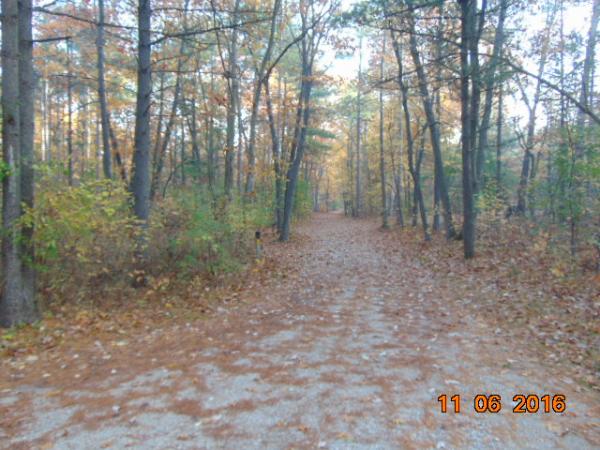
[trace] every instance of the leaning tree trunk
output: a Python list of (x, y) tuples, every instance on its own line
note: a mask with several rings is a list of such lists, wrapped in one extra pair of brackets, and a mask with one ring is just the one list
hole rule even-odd
[[(181, 87), (182, 83), (181, 76), (183, 68), (183, 59), (185, 51), (185, 45), (186, 41), (183, 37), (180, 44), (179, 53), (176, 68), (176, 76), (173, 101), (171, 107), (169, 118), (159, 148), (157, 140), (158, 153), (156, 155), (156, 163), (153, 168), (150, 192), (150, 200), (152, 201), (159, 189), (161, 175), (164, 167), (164, 159), (168, 148), (175, 123), (181, 95)], [(184, 11), (185, 15), (187, 12), (189, 0), (185, 2)], [(184, 30), (187, 30), (187, 24), (184, 18)], [(162, 108), (162, 100), (161, 102), (161, 110)], [(163, 94), (161, 91), (161, 98)], [(161, 127), (159, 125), (159, 132)]]
[[(298, 107), (298, 117), (294, 141), (290, 158), (290, 165), (287, 174), (284, 202), (284, 206), (281, 231), (280, 236), (280, 241), (285, 242), (289, 240), (291, 218), (293, 209), (293, 204), (297, 186), (299, 171), (305, 148), (306, 133), (310, 114), (309, 104), (312, 87), (312, 64), (307, 61), (306, 54), (303, 58), (303, 73), (301, 87), (301, 92)], [(303, 53), (308, 52), (305, 49)]]
[[(428, 83), (417, 45), (415, 25), (415, 20), (412, 10), (409, 10), (408, 15), (410, 51), (416, 71), (419, 90), (431, 137), (431, 144), (433, 149), (435, 169), (438, 174), (438, 184), (442, 203), (444, 210), (444, 219), (447, 239), (453, 238), (456, 234), (453, 223), (450, 200), (444, 170), (438, 121), (434, 114), (432, 100), (429, 92)], [(408, 6), (412, 6), (412, 1), (410, 1)]]
[(254, 88), (250, 121), (250, 132), (248, 142), (247, 152), (248, 164), (245, 191), (247, 193), (253, 192), (255, 187), (256, 169), (255, 142), (256, 144), (256, 127), (258, 118), (259, 106), (263, 83), (267, 66), (270, 60), (273, 47), (275, 34), (277, 27), (277, 21), (282, 2), (282, 0), (274, 0), (269, 37), (266, 49), (259, 68), (256, 73), (256, 78)]
[[(412, 207), (413, 223), (415, 227), (417, 219), (416, 208), (418, 207), (421, 211), (421, 215), (424, 238), (427, 242), (431, 239), (429, 234), (424, 202), (420, 181), (420, 168), (423, 152), (418, 154), (416, 167), (414, 161), (414, 140), (411, 125), (412, 127), (410, 111), (408, 103), (408, 87), (404, 81), (403, 58), (402, 52), (394, 34), (392, 34), (392, 41), (395, 55), (398, 67), (398, 82), (401, 92), (402, 109), (404, 113), (407, 142), (407, 153), (409, 169), (410, 174), (413, 181), (413, 189), (414, 199)], [(421, 128), (418, 125), (417, 129)]]

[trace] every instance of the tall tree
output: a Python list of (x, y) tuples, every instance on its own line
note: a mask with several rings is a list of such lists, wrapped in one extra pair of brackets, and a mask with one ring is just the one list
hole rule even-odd
[(73, 187), (74, 179), (74, 165), (73, 142), (73, 109), (72, 104), (73, 100), (72, 89), (73, 84), (72, 79), (71, 65), (72, 53), (72, 46), (71, 39), (67, 39), (66, 43), (67, 49), (67, 116), (67, 156), (68, 178), (68, 184)]
[(247, 193), (253, 192), (255, 187), (256, 157), (255, 153), (256, 137), (256, 128), (258, 116), (260, 99), (263, 86), (263, 82), (272, 53), (277, 29), (277, 23), (280, 13), (282, 0), (274, 0), (271, 18), (270, 29), (266, 49), (259, 66), (256, 71), (253, 94), (251, 115), (249, 124), (250, 130), (247, 151), (248, 164), (245, 191)]
[(105, 40), (104, 36), (105, 20), (104, 0), (98, 0), (98, 12), (97, 35), (96, 45), (97, 47), (97, 65), (98, 87), (98, 95), (100, 108), (102, 139), (102, 162), (103, 172), (105, 177), (111, 179), (113, 175), (112, 170), (112, 159), (110, 143), (109, 116), (106, 93), (105, 80)]
[(443, 164), (439, 126), (439, 122), (434, 113), (432, 99), (429, 90), (429, 85), (418, 47), (417, 40), (417, 33), (414, 14), (413, 10), (414, 6), (413, 0), (407, 0), (408, 9), (406, 15), (408, 24), (410, 51), (417, 76), (418, 86), (430, 134), (431, 145), (433, 149), (435, 168), (438, 178), (438, 184), (442, 203), (444, 211), (444, 220), (447, 238), (453, 238), (456, 234), (452, 218), (451, 206)]
[[(301, 0), (300, 9), (301, 38), (300, 43), (301, 70), (300, 89), (297, 107), (293, 141), (292, 141), (286, 180), (282, 221), (279, 239), (284, 242), (289, 240), (290, 232), (290, 227), (300, 167), (305, 150), (306, 138), (311, 111), (310, 104), (311, 94), (314, 82), (314, 64), (321, 43), (328, 31), (327, 26), (332, 17), (332, 13), (337, 6), (337, 2), (322, 4), (318, 3), (313, 0)], [(320, 10), (316, 10), (316, 5), (322, 6)]]
[(29, 228), (22, 229), (19, 223), (22, 212), (21, 201), (31, 207), (33, 203), (33, 138), (34, 126), (32, 41), (32, 1), (2, 0), (2, 124), (2, 138), (3, 164), (1, 173), (3, 186), (2, 223), (4, 232), (2, 238), (2, 253), (3, 287), (0, 302), (0, 326), (8, 326), (38, 320), (39, 314), (35, 298), (35, 272), (31, 266), (33, 253), (32, 243), (26, 239), (31, 237), (33, 230)]
[[(384, 111), (383, 86), (381, 86), (379, 92), (379, 125), (380, 175), (381, 188), (382, 210), (382, 228), (389, 228), (388, 219), (388, 215), (386, 185), (386, 171), (385, 160), (384, 137)], [(384, 59), (386, 48), (386, 36), (384, 31), (382, 41), (382, 46), (380, 58), (380, 83), (383, 83), (384, 77)]]
[[(595, 63), (595, 49), (597, 38), (597, 30), (600, 17), (600, 0), (594, 0), (593, 3), (592, 13), (588, 35), (581, 79), (581, 84), (579, 98), (580, 103), (586, 107), (589, 107), (591, 103), (591, 95), (592, 91), (591, 87), (593, 80), (592, 74)], [(584, 155), (584, 145), (582, 137), (582, 132), (585, 125), (586, 116), (582, 109), (579, 109), (577, 115), (577, 130), (579, 137), (576, 144), (577, 157), (581, 159)]]
[(559, 3), (555, 2), (546, 19), (545, 27), (540, 36), (541, 42), (537, 73), (535, 77), (535, 86), (532, 100), (530, 101), (524, 88), (517, 78), (517, 81), (521, 90), (523, 100), (528, 110), (528, 117), (526, 133), (526, 137), (521, 140), (521, 144), (524, 150), (521, 171), (517, 193), (517, 203), (516, 212), (521, 215), (526, 213), (528, 187), (534, 160), (533, 150), (535, 143), (535, 135), (538, 116), (537, 112), (541, 98), (543, 82), (543, 78), (550, 49), (550, 39)]
[(362, 162), (361, 153), (362, 129), (362, 100), (361, 96), (362, 82), (362, 34), (359, 43), (359, 67), (357, 81), (356, 104), (356, 135), (355, 139), (356, 149), (356, 173), (355, 180), (356, 186), (355, 191), (356, 195), (354, 213), (356, 217), (360, 216), (362, 211), (362, 190), (361, 186), (362, 182), (361, 173), (361, 166)]
[[(403, 53), (395, 33), (392, 32), (392, 42), (398, 68), (398, 73), (397, 78), (401, 93), (401, 97), (402, 109), (404, 113), (405, 125), (404, 127), (407, 141), (407, 150), (408, 166), (411, 177), (413, 181), (413, 226), (417, 225), (417, 209), (419, 209), (423, 228), (424, 238), (427, 242), (431, 239), (429, 233), (424, 200), (421, 185), (420, 170), (423, 154), (423, 149), (420, 149), (416, 164), (414, 160), (414, 141), (411, 116), (408, 100), (408, 87), (405, 80), (403, 57)], [(418, 124), (417, 128), (419, 131), (420, 127)]]
[(147, 226), (150, 210), (150, 114), (152, 87), (151, 64), (151, 0), (138, 0), (138, 49), (137, 82), (136, 115), (134, 140), (135, 144), (132, 169), (133, 174), (130, 187), (134, 200), (134, 212), (136, 216), (143, 224)]
[[(227, 64), (223, 63), (227, 81), (228, 102), (227, 106), (226, 129), (225, 163), (224, 186), (225, 193), (228, 198), (232, 198), (232, 191), (234, 183), (235, 138), (236, 132), (236, 117), (238, 109), (239, 89), (240, 82), (239, 78), (238, 57), (238, 39), (239, 31), (237, 26), (234, 25), (228, 45), (228, 60)], [(232, 16), (233, 23), (237, 25), (239, 17), (240, 4), (240, 0), (235, 0), (235, 4)]]
[(502, 56), (502, 49), (504, 45), (504, 26), (507, 14), (508, 4), (508, 0), (500, 0), (498, 22), (496, 28), (493, 47), (491, 57), (485, 74), (484, 85), (485, 97), (478, 139), (478, 144), (476, 152), (475, 179), (475, 188), (476, 192), (480, 190), (483, 183), (483, 170), (485, 155), (488, 145), (488, 137), (491, 120), (491, 115), (495, 90), (495, 86), (497, 83), (497, 74)]
[(472, 41), (478, 39), (476, 35), (475, 17), (476, 0), (459, 0), (461, 15), (460, 63), (461, 71), (461, 121), (462, 131), (461, 135), (463, 196), (463, 231), (464, 253), (465, 258), (473, 258), (475, 249), (475, 217), (473, 185), (473, 162), (472, 153), (474, 149), (474, 142), (473, 135), (476, 131), (475, 122), (471, 119), (479, 113), (477, 101), (473, 101), (473, 96), (477, 95), (475, 86), (479, 81), (476, 73), (473, 69), (473, 47), (478, 45)]

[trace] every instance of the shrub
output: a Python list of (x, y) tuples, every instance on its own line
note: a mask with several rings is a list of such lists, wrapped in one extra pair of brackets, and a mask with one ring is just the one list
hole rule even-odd
[(40, 284), (51, 292), (62, 293), (74, 287), (83, 287), (91, 281), (99, 281), (123, 272), (130, 263), (133, 253), (137, 227), (129, 203), (129, 196), (122, 183), (110, 180), (90, 181), (75, 187), (67, 186), (50, 172), (41, 170), (37, 187), (34, 209), (26, 208), (22, 219), (25, 224), (33, 224), (35, 228), (34, 238), (35, 258), (34, 264), (40, 273)]

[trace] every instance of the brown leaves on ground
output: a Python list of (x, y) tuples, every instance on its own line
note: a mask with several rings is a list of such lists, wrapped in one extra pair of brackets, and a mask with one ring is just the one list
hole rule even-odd
[[(383, 233), (377, 241), (388, 252), (410, 253), (410, 258), (435, 274), (436, 282), (446, 285), (453, 297), (464, 299), (462, 305), (487, 324), (500, 339), (504, 335), (523, 340), (550, 363), (568, 366), (584, 384), (600, 389), (600, 277), (594, 273), (575, 271), (569, 262), (554, 254), (548, 236), (543, 234), (532, 239), (522, 225), (512, 223), (485, 229), (478, 243), (478, 255), (474, 260), (466, 261), (462, 259), (462, 242), (446, 241), (440, 234), (431, 243), (423, 243), (419, 230), (410, 228)], [(145, 289), (129, 289), (114, 297), (74, 304), (66, 301), (61, 305), (50, 306), (40, 323), (0, 332), (0, 355), (4, 365), (21, 368), (28, 362), (34, 362), (41, 353), (62, 348), (82, 348), (97, 341), (126, 346), (128, 337), (164, 328), (173, 323), (184, 323), (205, 319), (228, 304), (250, 303), (265, 300), (258, 287), (267, 283), (285, 283), (291, 286), (304, 283), (291, 268), (303, 257), (302, 248), (310, 236), (298, 234), (286, 245), (277, 243), (272, 233), (264, 237), (268, 257), (239, 273), (213, 278), (178, 279), (175, 273), (151, 280)], [(430, 293), (431, 288), (422, 284), (414, 288)], [(350, 241), (358, 236), (347, 236)]]
[[(244, 293), (274, 277), (286, 278), (286, 267), (268, 257), (257, 263), (247, 266), (240, 272), (215, 276), (199, 276), (192, 278), (180, 278), (177, 273), (166, 274), (159, 277), (148, 277), (147, 287), (135, 289), (128, 285), (121, 285), (109, 291), (114, 295), (107, 297), (104, 289), (102, 298), (92, 296), (84, 301), (70, 301), (66, 299), (60, 304), (46, 305), (42, 321), (35, 324), (0, 330), (0, 363), (22, 366), (22, 361), (51, 349), (83, 347), (96, 341), (107, 342), (125, 342), (126, 336), (146, 333), (172, 324), (206, 319), (213, 313), (231, 303), (245, 303), (252, 300), (244, 298)], [(268, 245), (274, 245), (274, 235), (268, 232), (264, 238)]]
[(477, 257), (469, 262), (462, 259), (462, 242), (447, 241), (440, 235), (431, 244), (423, 243), (418, 232), (414, 230), (399, 231), (393, 235), (400, 243), (402, 251), (410, 251), (416, 259), (436, 273), (436, 277), (446, 280), (455, 297), (464, 298), (463, 304), (469, 311), (485, 321), (498, 336), (509, 335), (525, 342), (551, 364), (562, 364), (572, 370), (583, 384), (600, 390), (600, 277), (595, 273), (583, 270), (577, 262), (558, 252), (549, 235), (542, 232), (533, 238), (527, 225), (518, 222), (502, 223), (502, 228), (490, 226), (484, 228), (478, 241)]

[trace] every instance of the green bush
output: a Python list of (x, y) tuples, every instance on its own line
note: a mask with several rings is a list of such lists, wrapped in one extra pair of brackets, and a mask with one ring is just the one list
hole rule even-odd
[(75, 187), (69, 187), (49, 170), (42, 168), (38, 172), (35, 208), (25, 208), (22, 220), (24, 224), (36, 226), (33, 241), (35, 252), (35, 261), (31, 262), (38, 269), (42, 286), (53, 291), (62, 292), (69, 287), (86, 285), (90, 280), (100, 279), (122, 272), (130, 263), (134, 251), (135, 237), (138, 228), (131, 212), (128, 194), (122, 183), (110, 180), (90, 181)]
[(150, 252), (153, 260), (159, 260), (166, 255), (169, 270), (175, 268), (180, 275), (185, 276), (195, 273), (206, 272), (215, 275), (220, 273), (236, 271), (252, 255), (255, 231), (271, 224), (270, 204), (265, 199), (257, 198), (252, 201), (236, 198), (229, 202), (223, 197), (215, 198), (206, 190), (197, 189), (173, 190), (168, 198), (154, 208), (150, 230)]
[(136, 262), (136, 247), (143, 231), (147, 244), (144, 270), (149, 276), (175, 275), (179, 278), (195, 275), (215, 275), (238, 270), (254, 254), (254, 232), (272, 224), (272, 201), (269, 193), (259, 194), (254, 198), (235, 198), (230, 202), (223, 196), (214, 197), (206, 188), (173, 188), (166, 199), (158, 200), (153, 204), (149, 227), (144, 232), (133, 216), (130, 196), (122, 181), (100, 180), (81, 181), (77, 186), (69, 187), (53, 167), (43, 166), (39, 168), (35, 208), (25, 210), (22, 224), (34, 226), (35, 261), (30, 261), (39, 271), (39, 288), (45, 292), (48, 300), (68, 300), (92, 297), (101, 298), (106, 290), (120, 292), (123, 287), (130, 284), (132, 274), (140, 268)]

